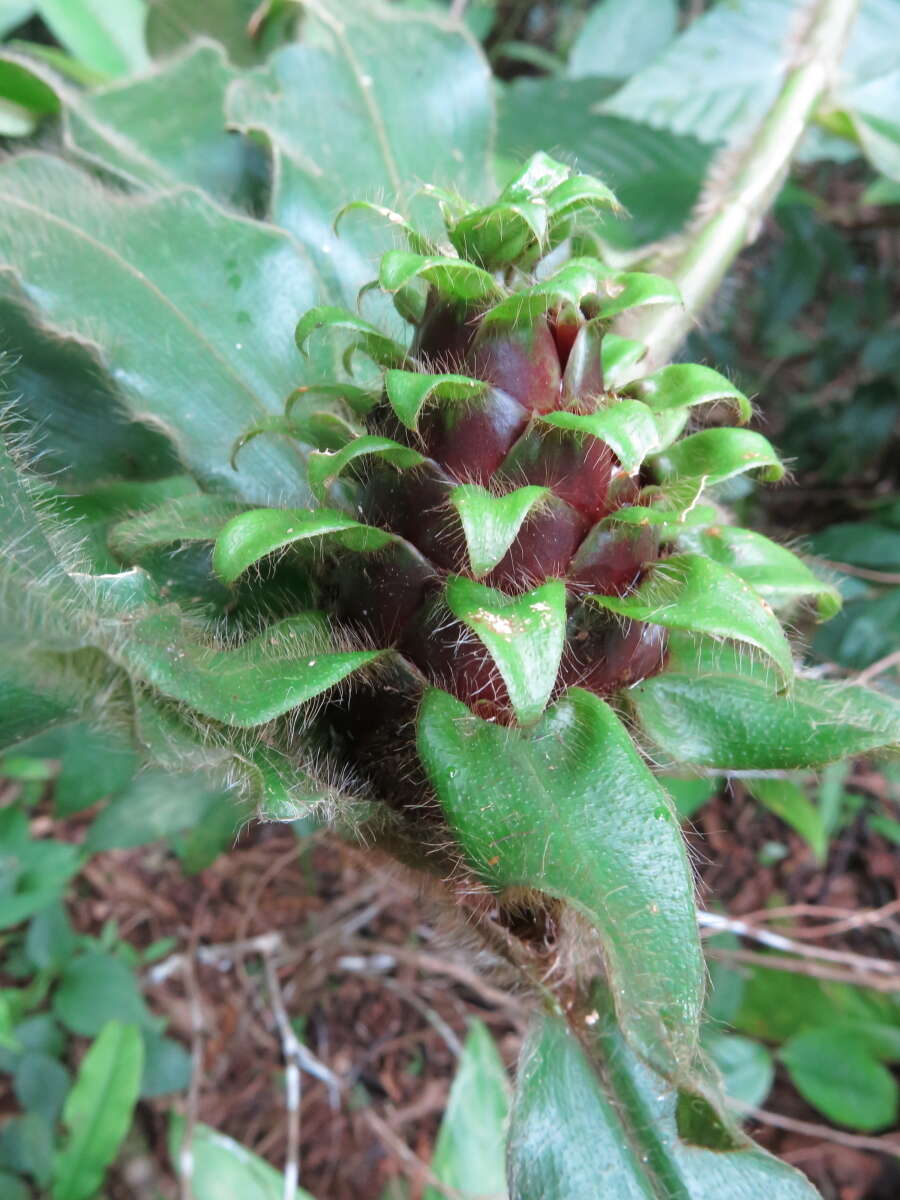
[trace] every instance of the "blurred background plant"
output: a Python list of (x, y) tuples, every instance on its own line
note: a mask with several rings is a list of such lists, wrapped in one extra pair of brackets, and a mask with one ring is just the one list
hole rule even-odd
[[(298, 1161), (309, 1194), (341, 1198), (505, 1194), (502, 1137), (508, 1110), (507, 1071), (524, 1029), (518, 1002), (481, 981), (443, 938), (441, 921), (393, 871), (369, 865), (307, 820), (260, 827), (215, 770), (140, 771), (129, 742), (83, 721), (57, 721), (42, 733), (27, 700), (11, 698), (4, 714), (0, 827), (0, 1192), (11, 1199), (190, 1195), (202, 1200), (292, 1195)], [(900, 124), (900, 0), (863, 0), (841, 68), (753, 245), (740, 257), (686, 341), (683, 358), (716, 364), (756, 399), (764, 428), (792, 464), (790, 481), (773, 490), (731, 480), (718, 495), (747, 524), (799, 549), (845, 596), (842, 614), (806, 637), (807, 662), (824, 678), (863, 680), (900, 697), (900, 497), (898, 491)], [(900, 902), (897, 889), (900, 810), (897, 763), (859, 758), (814, 772), (670, 781), (696, 855), (713, 983), (703, 1038), (736, 1104), (747, 1107), (755, 1135), (837, 1200), (888, 1200), (900, 1192), (897, 1066), (900, 1061)], [(626, 205), (629, 217), (604, 230), (604, 253), (621, 264), (672, 261), (717, 153), (750, 135), (778, 93), (802, 6), (787, 0), (606, 0), (566, 3), (400, 0), (389, 8), (419, 50), (463, 23), (490, 63), (498, 118), (493, 156), (501, 182), (533, 151), (544, 150), (606, 180)], [(282, 46), (320, 34), (291, 0), (39, 0), (0, 0), (0, 137), (5, 147), (52, 146), (103, 169), (117, 185), (195, 183), (231, 209), (276, 213), (270, 157), (285, 171), (304, 148), (272, 113), (265, 146), (239, 106)], [(167, 439), (118, 416), (88, 353), (38, 328), (11, 274), (0, 272), (0, 333), (5, 389), (26, 415), (12, 431), (40, 438), (47, 504), (81, 518), (99, 565), (110, 555), (105, 536), (113, 520), (172, 495)], [(356, 67), (412, 105), (415, 81), (363, 62)], [(384, 34), (385, 11), (362, 0), (341, 0), (373, 34), (373, 47)], [(129, 483), (93, 482), (113, 454)], [(169, 551), (151, 549), (146, 560), (162, 578)], [(197, 36), (220, 42), (226, 53), (187, 49)], [(338, 196), (370, 186), (362, 171)], [(191, 1184), (179, 1145), (192, 1145)]]

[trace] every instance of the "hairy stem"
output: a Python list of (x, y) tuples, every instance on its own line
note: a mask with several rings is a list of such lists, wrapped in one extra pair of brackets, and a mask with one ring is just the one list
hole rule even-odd
[(713, 166), (701, 204), (701, 216), (672, 252), (665, 252), (648, 268), (660, 270), (679, 284), (684, 300), (684, 308), (667, 305), (639, 311), (621, 323), (621, 331), (648, 344), (648, 355), (642, 364), (649, 371), (667, 362), (679, 348), (742, 249), (756, 238), (764, 217), (780, 187), (789, 164), (821, 96), (837, 67), (857, 10), (857, 0), (817, 0), (810, 8), (808, 22), (778, 96), (742, 151), (729, 147)]

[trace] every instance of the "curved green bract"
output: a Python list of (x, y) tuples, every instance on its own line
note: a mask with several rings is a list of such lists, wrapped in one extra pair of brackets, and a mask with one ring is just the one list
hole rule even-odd
[(650, 409), (640, 401), (625, 399), (611, 404), (606, 408), (590, 414), (580, 414), (568, 412), (555, 412), (544, 415), (541, 419), (544, 424), (599, 438), (611, 447), (625, 471), (631, 474), (637, 471), (646, 457), (660, 447), (659, 432)]
[(305, 355), (307, 343), (312, 335), (320, 329), (333, 329), (351, 333), (351, 349), (361, 349), (379, 365), (384, 367), (399, 366), (405, 362), (407, 355), (404, 347), (384, 334), (373, 325), (345, 308), (324, 305), (311, 308), (298, 322), (295, 333), (295, 340), (298, 348)]
[(424, 462), (424, 455), (389, 438), (366, 435), (357, 438), (339, 451), (333, 452), (314, 452), (310, 454), (307, 468), (309, 485), (313, 493), (320, 501), (324, 500), (329, 487), (350, 463), (357, 458), (374, 454), (401, 468), (416, 466)]
[(448, 582), (445, 595), (447, 604), (453, 614), (473, 631), (484, 644), (502, 676), (518, 720), (524, 724), (537, 720), (546, 705), (556, 680), (564, 646), (566, 615), (566, 589), (562, 581), (553, 580), (518, 597), (511, 597), (464, 577), (455, 577)]
[(394, 369), (386, 371), (384, 381), (387, 398), (397, 416), (406, 427), (413, 431), (417, 429), (419, 416), (423, 407), (431, 400), (463, 401), (481, 396), (487, 391), (489, 385), (483, 381), (457, 374), (432, 374)]
[(796, 678), (790, 697), (779, 693), (764, 675), (725, 670), (717, 674), (712, 667), (696, 671), (677, 669), (646, 680), (626, 694), (642, 733), (665, 755), (679, 763), (725, 770), (796, 770), (822, 766), (846, 757), (879, 750), (900, 750), (900, 707), (894, 699), (859, 686)]
[(500, 287), (492, 275), (476, 265), (463, 259), (446, 257), (438, 255), (424, 255), (399, 250), (387, 252), (382, 258), (379, 273), (379, 284), (386, 292), (397, 292), (418, 278), (426, 280), (443, 299), (464, 303), (483, 300), (500, 292)]
[(274, 415), (261, 421), (243, 433), (234, 444), (230, 460), (233, 468), (242, 449), (255, 438), (269, 434), (289, 437), (320, 449), (339, 449), (349, 440), (357, 436), (357, 431), (336, 414), (321, 412), (294, 417), (283, 415)]
[(629, 389), (655, 412), (719, 402), (727, 402), (735, 409), (741, 422), (746, 423), (752, 417), (752, 407), (748, 398), (723, 375), (709, 367), (698, 364), (679, 363), (664, 367), (634, 384)]
[(584, 1042), (580, 1042), (560, 1017), (540, 1019), (522, 1050), (509, 1138), (508, 1160), (510, 1194), (518, 1200), (593, 1200), (608, 1194), (616, 1200), (753, 1200), (769, 1195), (778, 1200), (818, 1200), (818, 1193), (801, 1173), (754, 1146), (705, 1096), (682, 1090), (642, 1063), (618, 1032), (602, 994), (595, 993), (596, 1008), (588, 1013)]
[(749, 584), (775, 608), (808, 598), (816, 600), (819, 617), (826, 621), (841, 611), (842, 599), (837, 589), (816, 577), (798, 556), (762, 535), (753, 531), (728, 525), (710, 524), (706, 527), (681, 534), (679, 541), (683, 549), (699, 553), (727, 567)]
[(707, 485), (712, 485), (751, 471), (758, 472), (761, 479), (771, 482), (779, 481), (785, 475), (785, 468), (771, 444), (763, 435), (751, 430), (727, 428), (714, 428), (691, 435), (675, 443), (655, 458), (652, 465), (660, 479), (702, 478)]
[(693, 1062), (703, 986), (703, 963), (697, 934), (691, 874), (678, 823), (665, 792), (640, 757), (623, 725), (604, 702), (587, 692), (574, 688), (529, 729), (505, 728), (476, 717), (461, 703), (440, 690), (426, 693), (417, 727), (419, 752), (452, 831), (470, 866), (496, 889), (526, 886), (569, 902), (598, 930), (620, 1020), (630, 1042), (665, 1073), (681, 1072)]
[(347, 213), (361, 211), (377, 215), (394, 228), (401, 230), (407, 239), (412, 250), (418, 254), (429, 255), (436, 253), (437, 249), (431, 241), (423, 235), (401, 214), (387, 207), (366, 200), (356, 200), (344, 205), (337, 214), (334, 221), (334, 232), (338, 233), (340, 224)]
[(636, 592), (626, 597), (593, 595), (592, 599), (602, 607), (631, 619), (649, 622), (673, 629), (684, 630), (743, 643), (759, 650), (775, 664), (786, 686), (793, 676), (791, 650), (783, 629), (768, 604), (734, 572), (700, 555), (680, 553), (654, 565)]
[(496, 204), (470, 212), (448, 228), (450, 241), (459, 254), (492, 271), (520, 260), (530, 250), (540, 251), (547, 241), (548, 215), (546, 204), (525, 200), (513, 201), (502, 199)]
[(379, 529), (359, 523), (340, 511), (328, 509), (302, 510), (258, 509), (243, 513), (227, 523), (218, 535), (213, 555), (213, 568), (225, 582), (232, 583), (253, 565), (272, 554), (301, 542), (336, 534), (345, 545), (357, 550), (377, 550), (391, 540), (391, 535)]
[(609, 389), (614, 389), (627, 383), (634, 375), (636, 366), (647, 355), (647, 346), (642, 342), (607, 331), (603, 337), (601, 345), (601, 356), (604, 384)]
[(480, 485), (459, 485), (452, 490), (450, 500), (460, 519), (465, 537), (471, 570), (476, 577), (483, 576), (500, 563), (514, 541), (528, 515), (549, 493), (549, 489), (537, 486), (526, 486), (502, 496), (495, 496)]

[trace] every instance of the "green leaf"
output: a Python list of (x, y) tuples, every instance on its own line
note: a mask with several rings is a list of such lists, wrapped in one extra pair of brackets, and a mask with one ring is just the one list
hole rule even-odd
[(142, 1034), (144, 1045), (144, 1062), (140, 1088), (140, 1099), (151, 1099), (185, 1090), (189, 1087), (192, 1070), (191, 1056), (179, 1042), (144, 1028)]
[(747, 781), (748, 789), (757, 800), (794, 829), (810, 845), (819, 863), (823, 862), (827, 856), (828, 840), (819, 810), (812, 803), (804, 790), (797, 782), (787, 779), (756, 779)]
[(337, 452), (311, 452), (308, 462), (308, 479), (314, 494), (320, 501), (324, 501), (330, 486), (350, 463), (361, 457), (375, 454), (401, 469), (419, 465), (425, 461), (424, 456), (417, 451), (388, 438), (363, 434)]
[[(506, 1200), (505, 1139), (509, 1107), (509, 1085), (504, 1067), (490, 1033), (481, 1021), (472, 1021), (439, 1130), (431, 1165), (432, 1172), (442, 1184), (465, 1197), (489, 1196), (498, 1200)], [(441, 1200), (443, 1194), (434, 1188), (427, 1188), (422, 1200)]]
[(775, 450), (764, 436), (751, 430), (728, 428), (713, 428), (691, 435), (678, 441), (657, 457), (652, 464), (657, 475), (662, 481), (684, 478), (702, 478), (706, 486), (718, 483), (750, 471), (756, 471), (764, 481), (773, 482), (782, 479), (786, 471)]
[(882, 571), (900, 570), (900, 529), (876, 522), (867, 521), (863, 522), (846, 522), (830, 526), (816, 535), (811, 541), (812, 548), (817, 555), (834, 561)]
[(600, 110), (682, 134), (690, 133), (709, 143), (738, 140), (753, 129), (776, 99), (786, 69), (791, 65), (796, 6), (792, 0), (737, 0), (724, 6), (714, 6), (691, 23), (664, 51), (629, 79), (622, 88), (600, 106)]
[[(192, 1162), (191, 1185), (194, 1200), (284, 1200), (284, 1184), (282, 1174), (238, 1142), (204, 1124), (199, 1123), (193, 1126), (190, 1146)], [(184, 1119), (172, 1112), (169, 1136), (169, 1154), (174, 1166), (179, 1169), (180, 1148), (184, 1135)], [(307, 1191), (298, 1188), (295, 1200), (314, 1200)]]
[(361, 349), (378, 364), (385, 367), (398, 366), (406, 361), (406, 351), (399, 343), (388, 337), (373, 325), (348, 310), (323, 304), (307, 311), (296, 326), (295, 339), (298, 348), (306, 355), (306, 344), (313, 333), (321, 329), (334, 329), (348, 331), (353, 335), (350, 344), (352, 350)]
[(129, 639), (115, 652), (130, 671), (165, 695), (227, 725), (248, 728), (270, 721), (329, 689), (377, 657), (376, 652), (333, 652), (322, 620), (314, 615), (303, 615), (276, 622), (263, 633), (233, 649), (221, 649), (198, 642), (187, 633), (181, 615), (164, 610), (142, 618), (129, 626)]
[(665, 794), (636, 751), (626, 731), (608, 706), (591, 694), (574, 688), (530, 730), (503, 728), (473, 716), (464, 705), (439, 690), (427, 693), (419, 717), (419, 751), (459, 846), (478, 875), (499, 889), (526, 886), (566, 900), (592, 923), (600, 934), (620, 1021), (639, 1050), (666, 1070), (692, 1059), (701, 1000), (703, 966), (697, 938), (691, 878), (678, 821)]
[[(166, 57), (199, 36), (207, 36), (221, 43), (227, 50), (232, 61), (239, 65), (249, 66), (264, 60), (267, 54), (280, 40), (282, 21), (270, 18), (262, 23), (261, 33), (251, 37), (250, 28), (251, 20), (259, 11), (259, 0), (206, 0), (198, 5), (195, 0), (151, 0), (146, 31), (148, 48), (155, 57)], [(294, 17), (293, 6), (289, 6), (288, 15)], [(292, 27), (288, 21), (286, 33)]]
[[(673, 1085), (648, 1069), (628, 1048), (604, 1014), (593, 1014), (598, 1064), (593, 1066), (580, 1043), (559, 1019), (548, 1019), (538, 1026), (523, 1047), (509, 1140), (509, 1179), (511, 1196), (547, 1200), (597, 1200), (606, 1181), (614, 1181), (616, 1200), (650, 1200), (654, 1198), (741, 1200), (768, 1195), (784, 1200), (818, 1200), (818, 1194), (805, 1177), (727, 1129), (704, 1099), (680, 1096)], [(685, 1099), (695, 1102), (698, 1115), (690, 1124), (691, 1141), (685, 1135)]]
[(273, 553), (307, 540), (337, 534), (341, 542), (357, 550), (378, 549), (391, 540), (391, 536), (376, 528), (359, 523), (338, 510), (329, 509), (307, 510), (258, 509), (240, 514), (227, 523), (218, 536), (213, 556), (213, 567), (221, 578), (231, 584), (251, 566)]
[(450, 501), (458, 513), (465, 537), (471, 570), (476, 577), (484, 576), (500, 562), (514, 541), (528, 515), (549, 493), (547, 488), (532, 486), (522, 487), (502, 496), (496, 496), (480, 485), (460, 485), (451, 492)]
[[(307, 309), (319, 284), (298, 246), (283, 232), (227, 213), (193, 188), (131, 198), (106, 190), (67, 162), (29, 153), (0, 163), (0, 261), (18, 277), (25, 295), (59, 335), (90, 342), (119, 385), (123, 399), (133, 413), (150, 418), (169, 431), (188, 467), (210, 490), (259, 503), (308, 503), (301, 454), (284, 443), (254, 443), (242, 458), (239, 472), (228, 467), (229, 450), (238, 436), (257, 418), (281, 409), (283, 398), (297, 385), (296, 358), (291, 349), (295, 314)], [(160, 253), (160, 230), (165, 230), (165, 254)], [(33, 255), (34, 244), (45, 246), (46, 254)]]
[(864, 1040), (851, 1033), (832, 1028), (807, 1030), (793, 1037), (782, 1046), (778, 1054), (800, 1094), (833, 1122), (866, 1132), (876, 1132), (894, 1123), (898, 1110), (898, 1085), (891, 1072), (871, 1055)]
[(413, 431), (417, 430), (418, 418), (423, 407), (432, 400), (463, 402), (483, 395), (489, 385), (482, 381), (456, 374), (431, 374), (398, 370), (387, 370), (384, 379), (387, 397), (397, 416), (406, 427)]
[(389, 292), (397, 292), (418, 278), (424, 279), (442, 299), (452, 302), (469, 303), (485, 300), (501, 291), (492, 274), (480, 267), (463, 259), (440, 256), (426, 256), (406, 251), (391, 250), (382, 257), (379, 272), (380, 287)]
[(610, 89), (609, 82), (593, 78), (573, 79), (519, 78), (511, 84), (499, 86), (499, 147), (504, 157), (518, 160), (545, 145), (557, 146), (560, 154), (611, 186), (628, 215), (605, 221), (592, 229), (604, 244), (629, 250), (681, 230), (692, 213), (711, 160), (711, 149), (695, 139), (656, 129), (635, 119), (597, 111)]
[(81, 811), (124, 787), (131, 779), (137, 766), (137, 757), (130, 737), (121, 731), (100, 729), (81, 721), (58, 725), (19, 745), (21, 751), (60, 761), (60, 767), (54, 785), (54, 813), (61, 818)]
[[(0, 128), (5, 136), (29, 136), (37, 127), (43, 117), (56, 113), (59, 109), (59, 102), (52, 88), (37, 77), (23, 64), (5, 56), (0, 58)], [(0, 23), (2, 23), (2, 9), (0, 9)]]
[(632, 378), (637, 365), (647, 353), (647, 348), (643, 343), (607, 331), (602, 338), (601, 353), (604, 384), (609, 389), (614, 390), (622, 386)]
[(100, 1033), (108, 1022), (121, 1022), (131, 1025), (147, 1027), (151, 1020), (134, 973), (118, 958), (103, 952), (91, 952), (70, 961), (65, 967), (53, 999), (54, 1014), (70, 1032), (84, 1036), (92, 1036)]
[(131, 188), (142, 190), (189, 184), (202, 188), (218, 199), (253, 211), (260, 207), (265, 187), (265, 162), (262, 148), (226, 130), (225, 99), (228, 88), (238, 77), (218, 47), (202, 44), (148, 76), (86, 91), (64, 82), (56, 65), (52, 68), (33, 61), (33, 52), (22, 58), (35, 80), (52, 93), (57, 109), (62, 105), (64, 140), (76, 156), (117, 176)]
[(26, 813), (13, 805), (0, 810), (0, 851), (4, 864), (4, 886), (0, 895), (0, 929), (11, 927), (40, 912), (56, 901), (79, 865), (79, 853), (77, 847), (46, 839), (30, 839)]
[(31, 1051), (23, 1054), (16, 1067), (14, 1081), (16, 1098), (24, 1111), (38, 1113), (52, 1126), (56, 1123), (71, 1083), (68, 1071), (56, 1058), (39, 1051)]
[[(291, 438), (323, 450), (337, 450), (359, 435), (359, 430), (334, 412), (310, 412), (295, 417), (286, 415), (268, 417), (257, 423), (241, 435), (232, 448), (230, 462), (235, 468), (237, 458), (242, 449), (255, 438), (264, 435), (272, 434)], [(287, 407), (291, 404), (292, 397), (287, 400)]]
[(581, 414), (566, 412), (549, 413), (541, 417), (542, 422), (556, 427), (594, 436), (607, 443), (615, 453), (625, 471), (631, 474), (637, 471), (646, 456), (660, 447), (659, 431), (650, 409), (640, 401), (624, 399), (610, 405), (606, 408), (590, 414)]
[(725, 1090), (728, 1097), (750, 1107), (758, 1107), (763, 1104), (771, 1089), (774, 1078), (774, 1066), (771, 1055), (765, 1046), (756, 1041), (736, 1035), (709, 1031), (703, 1034), (703, 1047), (722, 1074)]
[(243, 510), (243, 505), (206, 494), (174, 498), (157, 507), (116, 523), (110, 531), (109, 542), (111, 550), (126, 562), (134, 562), (149, 550), (179, 542), (212, 541), (217, 537), (224, 525)]
[(233, 813), (233, 824), (237, 822), (240, 810), (238, 797), (221, 788), (215, 789), (195, 771), (179, 774), (158, 770), (151, 770), (138, 775), (131, 785), (108, 805), (95, 820), (88, 833), (85, 847), (92, 853), (118, 848), (128, 848), (153, 842), (203, 823), (205, 814), (213, 807), (225, 807)]
[(826, 620), (837, 614), (842, 604), (839, 592), (833, 587), (816, 577), (799, 557), (759, 533), (727, 525), (716, 525), (683, 533), (679, 540), (683, 549), (705, 555), (734, 572), (777, 609), (804, 597), (816, 598), (820, 618)]
[(143, 0), (115, 0), (115, 4), (99, 3), (95, 0), (37, 0), (36, 6), (42, 18), (55, 36), (75, 57), (94, 70), (109, 77), (117, 77), (146, 68), (149, 64), (143, 33), (147, 10)]
[(551, 581), (518, 597), (512, 597), (463, 577), (449, 579), (446, 591), (446, 600), (451, 612), (472, 630), (484, 644), (495, 663), (505, 683), (518, 720), (525, 724), (537, 719), (543, 711), (555, 683), (564, 646), (566, 614), (566, 591), (562, 581)]
[(800, 769), (822, 765), (849, 756), (879, 749), (900, 747), (900, 704), (869, 689), (797, 678), (790, 696), (781, 695), (764, 679), (724, 673), (720, 674), (668, 671), (629, 690), (628, 699), (643, 730), (660, 749), (675, 761), (726, 770)]
[[(49, 1182), (54, 1149), (53, 1131), (46, 1119), (36, 1112), (30, 1112), (7, 1120), (0, 1131), (0, 1162), (17, 1172), (31, 1176), (42, 1187)], [(28, 1200), (32, 1200), (33, 1192), (29, 1189)]]
[(612, 79), (626, 79), (653, 59), (674, 37), (677, 31), (679, 14), (677, 0), (600, 0), (591, 9), (570, 49), (567, 74), (571, 77), (602, 77)]
[(31, 1200), (32, 1194), (28, 1186), (20, 1176), (10, 1174), (4, 1170), (0, 1169), (0, 1191), (6, 1200)]
[(497, 203), (470, 212), (448, 227), (449, 239), (459, 255), (493, 271), (533, 255), (539, 256), (546, 243), (548, 216), (546, 203), (523, 200), (504, 200), (502, 196)]
[(306, 245), (335, 303), (352, 304), (360, 287), (371, 278), (372, 262), (395, 243), (392, 232), (365, 221), (343, 226), (338, 238), (331, 227), (335, 215), (348, 202), (379, 196), (428, 235), (443, 236), (436, 206), (422, 194), (410, 200), (423, 181), (448, 178), (447, 163), (453, 162), (452, 181), (462, 194), (477, 202), (490, 191), (493, 130), (492, 78), (481, 51), (461, 26), (451, 27), (442, 14), (362, 1), (335, 9), (330, 5), (306, 6), (302, 38), (274, 54), (265, 69), (247, 75), (231, 89), (228, 99), (228, 126), (258, 135), (271, 146), (273, 161), (272, 218)]
[(61, 967), (71, 956), (75, 947), (75, 937), (64, 906), (58, 901), (33, 916), (29, 924), (25, 945), (25, 952), (30, 962), (39, 969), (52, 970)]
[(82, 1061), (76, 1082), (65, 1103), (63, 1119), (70, 1133), (54, 1165), (53, 1200), (88, 1200), (100, 1188), (107, 1167), (112, 1163), (129, 1128), (138, 1094), (143, 1062), (143, 1045), (138, 1027), (113, 1021), (105, 1025)]
[(679, 554), (654, 565), (635, 593), (625, 597), (593, 595), (595, 603), (620, 615), (674, 629), (688, 630), (720, 639), (730, 639), (756, 648), (776, 665), (785, 683), (790, 681), (793, 671), (790, 647), (781, 626), (768, 604), (732, 571), (700, 555)]
[(748, 421), (752, 415), (752, 407), (748, 398), (724, 376), (709, 367), (697, 364), (679, 363), (664, 367), (632, 385), (631, 390), (655, 412), (726, 401), (732, 405), (742, 423)]

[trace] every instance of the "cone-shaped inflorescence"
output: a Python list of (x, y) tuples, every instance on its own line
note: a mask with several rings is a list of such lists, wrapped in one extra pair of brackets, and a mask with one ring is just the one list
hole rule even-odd
[[(431, 189), (444, 217), (446, 240), (433, 243), (392, 212), (375, 209), (404, 231), (409, 247), (384, 254), (377, 283), (413, 330), (406, 343), (393, 339), (355, 313), (330, 307), (315, 308), (298, 323), (297, 343), (305, 353), (313, 335), (350, 338), (344, 365), (362, 352), (383, 369), (382, 384), (371, 389), (331, 380), (291, 396), (287, 415), (248, 433), (290, 432), (316, 447), (309, 456), (309, 482), (324, 508), (304, 519), (340, 535), (342, 549), (327, 562), (321, 585), (335, 615), (378, 649), (393, 648), (417, 676), (448, 690), (484, 719), (529, 724), (553, 697), (575, 684), (604, 697), (661, 670), (666, 657), (666, 619), (635, 619), (648, 586), (656, 598), (669, 573), (697, 588), (690, 561), (672, 545), (686, 530), (715, 522), (715, 512), (697, 501), (704, 485), (752, 468), (776, 479), (782, 470), (769, 444), (756, 433), (718, 428), (678, 440), (692, 409), (701, 404), (728, 404), (743, 422), (751, 413), (747, 400), (726, 378), (703, 366), (676, 365), (639, 379), (643, 346), (607, 332), (614, 316), (637, 305), (680, 302), (671, 282), (655, 275), (615, 270), (581, 252), (593, 228), (616, 212), (616, 199), (605, 186), (538, 154), (489, 207), (472, 208)], [(234, 545), (241, 546), (243, 517), (219, 541), (216, 556), (234, 576)], [(665, 610), (665, 594), (647, 615)]]

